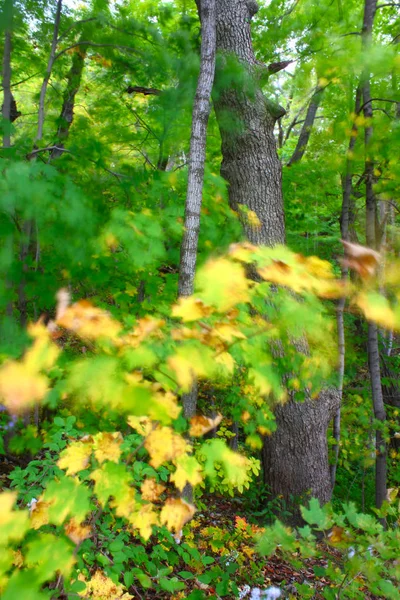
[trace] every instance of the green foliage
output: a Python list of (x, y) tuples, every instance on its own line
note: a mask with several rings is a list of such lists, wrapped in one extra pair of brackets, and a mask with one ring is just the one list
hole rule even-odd
[[(240, 584), (265, 585), (265, 562), (254, 551), (254, 537), (261, 536), (258, 548), (261, 556), (282, 556), (300, 566), (310, 559), (326, 560), (314, 573), (327, 581), (323, 597), (364, 598), (366, 593), (398, 599), (398, 489), (399, 485), (398, 338), (400, 323), (398, 214), (400, 134), (397, 91), (400, 65), (393, 37), (400, 23), (396, 7), (386, 6), (376, 13), (373, 43), (366, 54), (361, 41), (362, 5), (357, 3), (275, 0), (263, 3), (252, 22), (255, 54), (265, 64), (293, 59), (287, 69), (260, 77), (267, 100), (288, 109), (276, 128), (282, 165), (288, 247), (257, 248), (237, 243), (242, 237), (238, 215), (229, 208), (226, 182), (219, 174), (222, 142), (214, 113), (208, 127), (196, 295), (176, 302), (193, 100), (199, 68), (199, 24), (195, 4), (183, 0), (110, 3), (99, 0), (63, 6), (55, 58), (45, 94), (43, 136), (37, 136), (40, 93), (49, 59), (56, 2), (1, 2), (0, 39), (11, 33), (11, 88), (19, 115), (12, 123), (1, 116), (0, 187), (0, 450), (0, 593), (5, 600), (75, 596), (117, 600), (152, 594), (158, 598), (238, 597)], [(346, 369), (337, 480), (332, 506), (321, 507), (314, 498), (301, 511), (306, 524), (295, 532), (275, 519), (293, 518), (285, 498), (273, 498), (259, 481), (262, 439), (276, 430), (274, 407), (294, 395), (299, 402), (336, 381), (337, 346), (334, 317), (336, 300), (346, 295)], [(338, 279), (343, 175), (351, 169), (353, 186), (351, 236), (364, 240), (364, 132), (370, 124), (355, 108), (355, 91), (364, 70), (370, 71), (373, 106), (374, 135), (368, 148), (374, 162), (374, 190), (382, 214), (388, 252), (382, 272), (363, 278), (362, 259), (347, 289)], [(379, 324), (384, 388), (388, 417), (383, 425), (372, 419), (363, 316)], [(210, 498), (232, 497), (251, 514), (219, 524), (193, 519), (194, 507), (180, 498), (187, 481), (193, 486), (197, 504), (211, 520)], [(375, 429), (380, 428), (388, 445), (389, 504), (374, 514)], [(206, 415), (219, 411), (224, 418), (212, 438), (203, 439), (208, 420), (188, 422), (182, 415), (180, 397), (198, 380), (200, 411)], [(214, 95), (233, 87), (253, 96), (255, 83), (241, 63), (229, 56)], [(324, 90), (303, 160), (288, 168), (315, 86)], [(243, 127), (237, 115), (221, 115), (222, 125), (231, 132)], [(232, 422), (237, 423), (240, 453), (230, 449)], [(315, 591), (305, 582), (296, 584), (300, 597), (311, 597)], [(73, 101), (69, 116), (63, 112), (65, 99)], [(252, 218), (246, 206), (238, 207), (242, 218)], [(249, 522), (270, 523), (264, 532)], [(3, 74), (9, 65), (2, 45)], [(390, 528), (384, 530), (376, 517), (385, 518)], [(309, 345), (307, 353), (301, 351), (305, 337)]]

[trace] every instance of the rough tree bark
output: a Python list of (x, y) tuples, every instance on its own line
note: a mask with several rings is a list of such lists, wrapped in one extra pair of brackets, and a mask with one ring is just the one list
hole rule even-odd
[[(369, 247), (374, 248), (378, 246), (380, 237), (376, 198), (373, 190), (374, 176), (374, 166), (371, 154), (371, 141), (373, 133), (372, 119), (373, 115), (370, 86), (370, 73), (365, 70), (362, 75), (363, 114), (367, 122), (365, 129), (365, 169), (366, 195), (366, 242)], [(376, 324), (368, 322), (368, 359), (374, 415), (377, 420), (383, 423), (386, 419), (386, 415), (382, 390), (378, 336), (378, 328)], [(387, 475), (386, 444), (381, 431), (376, 429), (376, 460), (375, 483), (375, 500), (377, 508), (381, 507), (386, 498), (387, 490)], [(373, 24), (377, 6), (377, 0), (365, 0), (362, 39), (364, 53), (368, 52), (371, 41)]]
[[(221, 55), (220, 65), (216, 72), (216, 87), (214, 103), (221, 133), (223, 160), (220, 173), (228, 180), (230, 205), (236, 209), (241, 204), (254, 211), (262, 224), (257, 228), (245, 221), (243, 225), (248, 239), (255, 244), (273, 245), (285, 242), (285, 231), (281, 176), (281, 165), (277, 155), (274, 134), (275, 120), (283, 113), (275, 108), (271, 111), (271, 104), (263, 95), (260, 81), (266, 68), (256, 61), (252, 46), (250, 27), (251, 19), (258, 9), (257, 3), (252, 0), (217, 0), (217, 50)], [(295, 496), (303, 498), (309, 494), (316, 497), (323, 503), (330, 499), (331, 489), (328, 459), (327, 428), (338, 406), (338, 395), (336, 391), (323, 391), (318, 400), (307, 400), (298, 404), (294, 398), (276, 409), (277, 432), (265, 439), (263, 450), (263, 467), (265, 480), (274, 496), (281, 495), (290, 504)], [(229, 54), (237, 59), (246, 73), (245, 84), (223, 87), (223, 69), (229, 61)]]
[[(211, 93), (214, 79), (216, 39), (215, 28), (215, 0), (201, 0), (198, 4), (201, 23), (202, 40), (201, 44), (200, 70), (193, 108), (188, 174), (188, 184), (185, 208), (184, 231), (181, 249), (178, 290), (179, 296), (190, 296), (193, 292), (196, 266), (204, 174), (207, 126), (211, 107)], [(189, 392), (182, 397), (183, 407), (185, 417), (189, 418), (195, 414), (197, 402), (197, 386), (195, 383)]]

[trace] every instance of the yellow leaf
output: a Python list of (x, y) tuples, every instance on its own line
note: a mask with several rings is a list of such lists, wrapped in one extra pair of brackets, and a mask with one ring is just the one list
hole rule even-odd
[(235, 365), (235, 361), (231, 354), (227, 352), (223, 352), (221, 353), (216, 355), (215, 359), (217, 364), (219, 364), (223, 366), (226, 370), (229, 375), (231, 375), (234, 373)]
[(176, 317), (180, 317), (184, 322), (196, 321), (208, 316), (212, 313), (212, 308), (205, 305), (202, 300), (198, 299), (193, 296), (187, 297), (181, 297), (178, 301), (172, 308), (172, 316)]
[(189, 448), (188, 444), (183, 437), (177, 434), (169, 427), (159, 427), (148, 434), (144, 445), (150, 456), (150, 463), (153, 467), (157, 468), (167, 461), (176, 459), (187, 451)]
[(150, 316), (146, 316), (143, 318), (138, 320), (136, 326), (132, 332), (127, 335), (124, 339), (132, 346), (137, 347), (146, 339), (152, 336), (159, 337), (159, 338), (163, 336), (161, 329), (165, 322), (163, 319), (155, 318)]
[(247, 242), (242, 243), (232, 244), (229, 249), (229, 255), (233, 258), (240, 261), (245, 263), (249, 263), (253, 261), (254, 254), (257, 252), (257, 247)]
[(73, 475), (84, 469), (88, 466), (92, 450), (92, 444), (80, 441), (72, 443), (64, 450), (60, 453), (60, 458), (57, 462), (57, 465), (62, 469), (66, 469), (67, 475)]
[(124, 518), (129, 519), (137, 507), (137, 503), (135, 497), (135, 490), (132, 488), (128, 488), (124, 490), (124, 493), (119, 493), (118, 500), (114, 500), (110, 502), (110, 506), (115, 509), (117, 515)]
[(41, 526), (49, 523), (49, 510), (50, 503), (44, 501), (40, 499), (37, 501), (32, 501), (30, 508), (30, 517), (31, 527), (34, 529), (39, 529)]
[(188, 391), (190, 388), (194, 380), (194, 375), (191, 361), (183, 356), (177, 354), (177, 355), (168, 358), (168, 364), (173, 371), (175, 372), (178, 384), (182, 389), (184, 391)]
[(363, 312), (368, 320), (376, 323), (388, 329), (399, 328), (400, 324), (397, 320), (395, 314), (390, 307), (388, 300), (383, 296), (375, 292), (366, 292), (358, 295), (355, 300), (356, 303)]
[(48, 390), (48, 379), (44, 375), (30, 372), (23, 363), (13, 362), (9, 361), (0, 368), (0, 397), (1, 401), (11, 413), (17, 414), (26, 410), (35, 403), (42, 401)]
[(190, 419), (190, 424), (189, 435), (194, 437), (198, 437), (203, 435), (218, 426), (222, 419), (222, 415), (220, 414), (214, 418), (210, 418), (202, 415), (195, 416)]
[(170, 423), (172, 420), (177, 419), (182, 409), (182, 407), (178, 405), (177, 398), (172, 392), (157, 391), (152, 397), (152, 401), (149, 407), (148, 412), (151, 419), (160, 421), (164, 424)]
[(94, 453), (96, 458), (100, 464), (107, 460), (118, 463), (121, 453), (121, 446), (123, 438), (120, 432), (109, 433), (107, 432), (101, 432), (94, 436)]
[(156, 502), (161, 494), (166, 488), (162, 485), (156, 482), (155, 478), (148, 478), (143, 481), (141, 488), (141, 493), (142, 499), (148, 501), (152, 502)]
[(90, 526), (86, 526), (79, 523), (73, 518), (65, 524), (64, 528), (66, 535), (70, 538), (73, 543), (77, 545), (92, 535), (92, 529)]
[(8, 491), (0, 494), (0, 546), (6, 546), (9, 540), (18, 541), (23, 538), (29, 526), (28, 511), (13, 510), (13, 505), (15, 504), (17, 497), (17, 493)]
[(159, 525), (159, 521), (158, 514), (152, 509), (154, 508), (152, 504), (148, 504), (141, 506), (140, 510), (132, 515), (129, 520), (133, 527), (139, 530), (141, 536), (146, 540), (148, 540), (152, 533), (152, 525)]
[(97, 339), (103, 337), (113, 340), (118, 336), (121, 330), (121, 325), (110, 316), (107, 312), (102, 309), (95, 307), (89, 302), (85, 300), (81, 300), (66, 309), (62, 316), (55, 322), (60, 326), (75, 332), (82, 337), (92, 339)]
[(251, 282), (246, 278), (244, 270), (242, 266), (225, 258), (218, 258), (220, 259), (211, 260), (200, 270), (196, 279), (197, 285), (201, 291), (201, 295), (205, 302), (215, 306), (218, 310), (223, 311), (233, 308), (236, 304), (246, 302), (249, 297), (248, 290)]
[(166, 526), (171, 531), (180, 532), (185, 524), (192, 518), (195, 513), (196, 508), (181, 498), (176, 499), (168, 498), (161, 511), (160, 518), (161, 524)]
[(181, 492), (187, 483), (195, 486), (202, 482), (201, 466), (195, 458), (196, 457), (185, 454), (177, 459), (176, 464), (176, 471), (170, 475), (170, 479)]
[(127, 592), (124, 592), (123, 586), (119, 584), (116, 584), (101, 571), (98, 569), (89, 581), (85, 580), (84, 576), (81, 573), (78, 577), (78, 579), (86, 584), (86, 588), (84, 592), (79, 592), (79, 596), (83, 598), (88, 598), (98, 600), (129, 600), (135, 598)]
[(153, 428), (152, 422), (149, 417), (143, 416), (137, 417), (139, 416), (130, 415), (127, 420), (129, 425), (138, 432), (141, 436), (147, 436)]
[(23, 566), (24, 562), (24, 558), (21, 551), (19, 550), (17, 550), (13, 552), (13, 565), (14, 565), (19, 568), (20, 568)]

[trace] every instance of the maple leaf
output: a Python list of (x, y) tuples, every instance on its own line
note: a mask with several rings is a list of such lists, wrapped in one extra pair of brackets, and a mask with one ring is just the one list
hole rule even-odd
[(186, 454), (179, 457), (176, 461), (176, 471), (170, 475), (170, 479), (181, 492), (187, 483), (195, 486), (202, 482), (201, 467), (195, 457)]
[(50, 502), (44, 502), (41, 498), (39, 500), (31, 503), (30, 510), (30, 519), (31, 527), (38, 530), (41, 526), (49, 523), (49, 510)]
[(130, 516), (129, 520), (131, 524), (134, 528), (139, 530), (140, 534), (144, 539), (144, 540), (148, 540), (152, 533), (152, 525), (159, 525), (159, 519), (158, 515), (154, 510), (154, 504), (147, 504), (140, 507), (139, 511)]
[(41, 533), (36, 535), (34, 539), (27, 544), (26, 563), (29, 566), (34, 568), (39, 581), (43, 582), (52, 578), (56, 572), (60, 572), (63, 576), (68, 576), (76, 560), (72, 553), (72, 549), (71, 545), (65, 538), (49, 533)]
[(190, 419), (190, 424), (189, 435), (193, 437), (198, 437), (203, 435), (218, 426), (222, 419), (223, 418), (221, 414), (219, 414), (215, 417), (211, 418), (201, 415), (195, 416)]
[(157, 483), (155, 478), (148, 478), (143, 481), (141, 488), (141, 493), (142, 499), (148, 501), (152, 502), (156, 502), (161, 494), (166, 488), (162, 485)]
[(174, 371), (179, 385), (183, 391), (188, 391), (190, 388), (194, 380), (194, 374), (191, 361), (183, 356), (178, 354), (168, 358), (168, 364), (170, 368)]
[(67, 475), (73, 475), (84, 469), (88, 466), (92, 451), (92, 443), (90, 443), (79, 441), (77, 441), (72, 443), (60, 453), (60, 457), (56, 464), (62, 469), (66, 469)]
[(48, 378), (38, 373), (33, 373), (28, 371), (23, 363), (11, 361), (5, 363), (0, 369), (0, 395), (1, 401), (11, 413), (18, 414), (25, 411), (35, 403), (40, 402), (48, 392)]
[(43, 501), (49, 503), (49, 522), (57, 525), (61, 525), (67, 517), (74, 517), (80, 522), (84, 520), (91, 509), (91, 505), (90, 501), (91, 491), (85, 486), (81, 485), (79, 481), (70, 477), (64, 476), (60, 476), (57, 480), (51, 481), (47, 486), (43, 496)]
[(81, 573), (78, 577), (78, 580), (83, 582), (86, 584), (86, 588), (83, 592), (79, 592), (79, 596), (83, 598), (90, 598), (98, 600), (129, 600), (135, 598), (127, 592), (124, 592), (123, 586), (115, 583), (101, 571), (97, 570), (88, 582)]
[(101, 504), (104, 506), (111, 495), (114, 498), (117, 503), (121, 500), (126, 500), (130, 495), (130, 477), (125, 465), (119, 464), (112, 462), (107, 462), (102, 464), (101, 468), (94, 471), (90, 476), (95, 482), (94, 490)]
[(181, 455), (187, 452), (189, 445), (183, 438), (183, 437), (177, 434), (169, 427), (163, 426), (165, 427), (158, 427), (147, 436), (144, 446), (150, 455), (150, 463), (153, 467), (157, 468), (167, 461), (176, 459)]
[(121, 517), (126, 517), (124, 518), (129, 519), (133, 512), (136, 510), (137, 504), (135, 497), (135, 490), (124, 485), (123, 490), (119, 491), (117, 499), (110, 502), (110, 506), (115, 509), (116, 514)]
[(147, 412), (152, 420), (161, 422), (164, 424), (169, 424), (172, 420), (177, 419), (182, 410), (182, 407), (178, 405), (178, 403), (176, 395), (169, 391), (166, 392), (162, 391), (156, 391), (152, 396), (152, 400)]
[(71, 540), (74, 544), (78, 545), (83, 541), (91, 536), (92, 532), (92, 528), (88, 525), (86, 526), (81, 524), (74, 518), (73, 518), (65, 524), (64, 529), (65, 533)]
[(67, 308), (57, 320), (56, 324), (77, 333), (79, 336), (90, 339), (97, 339), (102, 337), (113, 340), (118, 336), (121, 330), (121, 325), (116, 321), (105, 311), (92, 305), (88, 300), (80, 300)]
[(345, 257), (342, 261), (343, 266), (344, 266), (357, 271), (362, 278), (366, 278), (370, 277), (374, 274), (381, 259), (381, 254), (373, 249), (356, 244), (343, 240), (341, 240), (345, 250)]
[(28, 511), (13, 510), (13, 507), (17, 499), (17, 493), (7, 491), (0, 494), (0, 545), (3, 546), (7, 544), (8, 540), (18, 541), (18, 540), (22, 539), (29, 526), (29, 522)]
[(181, 498), (174, 499), (169, 497), (166, 501), (161, 511), (160, 518), (161, 524), (167, 526), (168, 530), (178, 532), (180, 532), (185, 524), (192, 518), (196, 511), (195, 507)]
[(202, 300), (193, 296), (183, 297), (179, 298), (178, 302), (172, 308), (172, 316), (176, 317), (180, 317), (184, 322), (197, 321), (201, 319), (210, 315), (213, 311), (212, 307), (206, 306)]
[(244, 270), (242, 266), (225, 258), (218, 258), (220, 259), (211, 260), (206, 263), (199, 272), (196, 278), (197, 287), (201, 290), (201, 296), (207, 304), (211, 304), (221, 311), (225, 311), (233, 308), (236, 304), (246, 302), (249, 297), (248, 290), (251, 282), (246, 277)]
[(363, 312), (367, 319), (374, 322), (383, 327), (389, 329), (399, 329), (400, 326), (400, 322), (391, 308), (387, 299), (377, 292), (359, 293), (355, 299), (355, 302)]
[(100, 464), (107, 460), (118, 463), (121, 455), (121, 445), (123, 441), (123, 438), (120, 432), (109, 433), (107, 432), (102, 432), (94, 435), (94, 453), (96, 458)]
[(221, 353), (216, 355), (216, 356), (215, 360), (217, 364), (222, 366), (225, 373), (229, 374), (227, 375), (231, 375), (234, 373), (235, 365), (236, 364), (234, 359), (231, 354), (227, 352), (223, 352)]
[(153, 425), (149, 417), (145, 416), (138, 416), (130, 415), (127, 420), (129, 425), (138, 432), (141, 436), (147, 436), (153, 428)]
[(139, 319), (136, 326), (133, 331), (128, 334), (123, 340), (133, 347), (138, 347), (142, 342), (144, 340), (153, 335), (160, 337), (163, 335), (161, 331), (162, 326), (165, 324), (165, 320), (149, 316), (146, 316), (141, 319)]

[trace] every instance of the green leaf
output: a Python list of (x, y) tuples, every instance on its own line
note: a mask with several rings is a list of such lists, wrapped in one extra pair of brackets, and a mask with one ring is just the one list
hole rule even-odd
[(319, 529), (324, 530), (328, 529), (332, 524), (332, 520), (328, 513), (329, 509), (325, 505), (322, 509), (319, 502), (316, 498), (312, 498), (309, 503), (309, 509), (301, 506), (301, 513), (305, 521), (311, 525), (316, 525)]
[(58, 572), (65, 576), (69, 574), (75, 561), (73, 553), (75, 547), (67, 540), (48, 533), (43, 533), (38, 535), (36, 539), (29, 543), (27, 547), (28, 549), (26, 556), (27, 565), (35, 568), (39, 581), (43, 582), (51, 579)]

